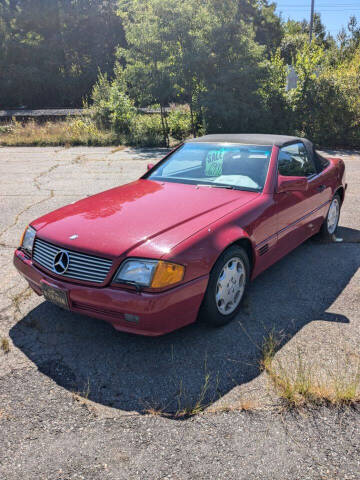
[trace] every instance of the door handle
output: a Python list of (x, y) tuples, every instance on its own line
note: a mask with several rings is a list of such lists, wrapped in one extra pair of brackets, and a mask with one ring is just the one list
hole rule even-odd
[(320, 185), (317, 187), (317, 190), (321, 192), (326, 189), (326, 185), (322, 185), (324, 184)]

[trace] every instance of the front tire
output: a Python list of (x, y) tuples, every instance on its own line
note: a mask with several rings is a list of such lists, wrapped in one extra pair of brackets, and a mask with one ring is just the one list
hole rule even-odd
[(234, 245), (224, 251), (215, 264), (211, 272), (207, 289), (204, 298), (200, 313), (200, 319), (208, 324), (215, 326), (223, 326), (230, 322), (236, 315), (241, 307), (241, 302), (243, 298), (249, 282), (250, 272), (250, 264), (247, 254), (244, 249), (238, 246)]
[(335, 194), (332, 200), (326, 217), (320, 231), (321, 236), (324, 241), (330, 242), (334, 241), (335, 235), (338, 225), (340, 215), (341, 205), (341, 200), (339, 195)]

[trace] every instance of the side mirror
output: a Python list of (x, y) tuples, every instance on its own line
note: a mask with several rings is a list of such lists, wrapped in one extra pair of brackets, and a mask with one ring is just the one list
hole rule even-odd
[(308, 181), (306, 177), (287, 177), (278, 175), (278, 181), (277, 192), (280, 193), (291, 191), (307, 191), (308, 187)]
[(150, 163), (147, 165), (147, 169), (148, 171), (151, 170), (154, 166), (154, 164)]

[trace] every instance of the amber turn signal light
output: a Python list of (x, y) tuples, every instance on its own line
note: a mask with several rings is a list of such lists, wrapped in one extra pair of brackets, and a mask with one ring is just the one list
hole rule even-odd
[(168, 262), (163, 261), (159, 261), (151, 283), (151, 288), (160, 288), (174, 284), (179, 282), (183, 279), (185, 270), (184, 266)]
[(20, 246), (24, 245), (23, 244), (24, 237), (26, 232), (28, 228), (28, 227), (27, 225), (23, 232), (21, 236), (20, 242)]

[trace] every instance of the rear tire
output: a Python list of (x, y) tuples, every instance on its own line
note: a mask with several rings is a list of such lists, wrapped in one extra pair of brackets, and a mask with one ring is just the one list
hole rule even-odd
[(339, 194), (335, 194), (332, 200), (326, 217), (320, 229), (320, 233), (322, 240), (326, 242), (330, 242), (334, 241), (336, 232), (338, 225), (340, 215), (341, 205), (341, 200)]
[(247, 254), (244, 249), (238, 246), (234, 245), (225, 250), (221, 255), (215, 264), (210, 274), (209, 281), (200, 312), (200, 319), (206, 323), (215, 326), (222, 326), (228, 324), (237, 314), (241, 307), (241, 302), (248, 286), (250, 274), (250, 264)]

